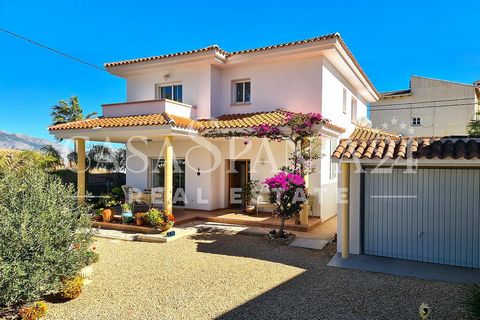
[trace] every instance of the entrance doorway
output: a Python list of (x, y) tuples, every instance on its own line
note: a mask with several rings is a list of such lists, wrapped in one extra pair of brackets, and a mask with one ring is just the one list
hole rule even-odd
[(244, 204), (244, 201), (242, 193), (242, 188), (250, 179), (250, 160), (227, 160), (228, 187), (228, 208), (243, 208)]

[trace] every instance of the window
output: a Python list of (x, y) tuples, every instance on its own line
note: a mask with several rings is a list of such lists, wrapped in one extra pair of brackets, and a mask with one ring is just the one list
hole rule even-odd
[(354, 124), (357, 120), (357, 100), (353, 97), (352, 96), (351, 103), (351, 120)]
[(249, 81), (237, 81), (233, 82), (233, 104), (245, 104), (250, 103), (251, 99), (251, 82)]
[(345, 88), (343, 90), (343, 102), (342, 109), (344, 114), (348, 113), (347, 112), (347, 92)]
[(163, 85), (158, 87), (158, 94), (157, 96), (161, 99), (168, 99), (173, 100), (178, 102), (182, 102), (183, 96), (183, 89), (181, 84), (171, 84), (169, 85)]
[(419, 117), (412, 117), (412, 126), (420, 126), (421, 124), (421, 118)]
[[(335, 179), (337, 176), (337, 163), (333, 162), (331, 157), (330, 160), (330, 171), (329, 176), (331, 180)], [(331, 156), (335, 151), (337, 145), (337, 141), (335, 139), (331, 139), (329, 140), (330, 144), (330, 151), (329, 156)]]
[[(185, 204), (185, 159), (174, 159), (173, 168), (173, 204), (179, 206), (184, 206)], [(154, 188), (160, 187), (164, 187), (164, 175), (165, 159), (151, 159), (151, 187)]]

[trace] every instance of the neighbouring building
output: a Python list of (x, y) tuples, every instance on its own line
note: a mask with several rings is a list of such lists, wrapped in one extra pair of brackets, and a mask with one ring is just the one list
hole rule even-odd
[(164, 203), (192, 209), (211, 210), (232, 207), (235, 196), (232, 191), (251, 179), (262, 181), (277, 172), (280, 167), (288, 163), (289, 145), (285, 142), (271, 142), (265, 139), (253, 139), (247, 142), (242, 139), (215, 139), (203, 137), (204, 133), (213, 129), (226, 131), (243, 130), (262, 124), (276, 125), (282, 123), (286, 112), (320, 113), (330, 121), (319, 128), (322, 134), (319, 152), (324, 156), (317, 162), (317, 172), (309, 177), (309, 188), (314, 199), (311, 214), (324, 220), (337, 214), (337, 168), (329, 156), (337, 144), (339, 138), (350, 135), (358, 119), (367, 116), (367, 105), (378, 100), (378, 93), (338, 33), (304, 40), (252, 49), (229, 52), (216, 45), (190, 51), (109, 63), (105, 64), (107, 71), (126, 80), (127, 102), (104, 104), (100, 118), (52, 126), (48, 130), (57, 138), (76, 140), (82, 154), (85, 140), (126, 143), (127, 151), (126, 184), (144, 191), (165, 186), (173, 181), (173, 194), (164, 193)]
[(410, 80), (410, 88), (402, 90), (381, 93), (379, 101), (372, 103), (370, 115), (373, 127), (384, 130), (394, 131), (403, 135), (428, 136), (438, 136), (465, 135), (468, 122), (474, 118), (479, 108), (480, 94), (480, 85), (478, 81), (473, 84), (465, 84), (416, 76), (412, 76)]

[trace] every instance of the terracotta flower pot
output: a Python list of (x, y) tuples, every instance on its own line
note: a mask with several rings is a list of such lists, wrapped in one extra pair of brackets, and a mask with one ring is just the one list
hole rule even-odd
[(145, 224), (145, 219), (142, 217), (136, 217), (135, 222), (136, 220), (136, 225), (139, 226), (144, 226)]
[(112, 209), (111, 208), (107, 208), (102, 211), (102, 213), (103, 221), (108, 222), (113, 222), (114, 218), (114, 213)]
[(255, 206), (253, 205), (247, 205), (245, 208), (245, 210), (247, 214), (251, 214), (255, 213)]

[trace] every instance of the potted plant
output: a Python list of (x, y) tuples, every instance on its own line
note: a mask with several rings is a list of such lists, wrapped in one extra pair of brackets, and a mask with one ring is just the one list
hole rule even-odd
[(155, 208), (151, 209), (145, 213), (145, 221), (151, 226), (162, 231), (165, 231), (173, 227), (175, 221), (175, 217), (169, 212), (165, 211), (161, 211)]
[(105, 202), (105, 206), (102, 212), (103, 221), (108, 222), (113, 222), (114, 218), (115, 211), (114, 207), (118, 205), (117, 204), (115, 200), (109, 200)]
[(258, 185), (259, 180), (249, 180), (248, 182), (243, 185), (242, 186), (242, 197), (245, 210), (248, 214), (251, 214), (255, 212), (255, 205), (252, 204), (252, 200), (258, 197), (260, 191)]
[(145, 217), (146, 213), (144, 212), (140, 212), (135, 214), (135, 221), (137, 226), (141, 226), (145, 225)]
[(122, 222), (125, 224), (129, 224), (133, 222), (133, 215), (131, 206), (129, 203), (125, 203), (121, 205), (122, 211), (122, 215), (121, 213), (122, 218)]
[(102, 211), (103, 213), (104, 208), (100, 208), (100, 209), (95, 210), (94, 215), (94, 220), (100, 222), (103, 220)]

